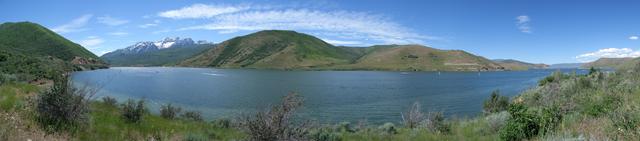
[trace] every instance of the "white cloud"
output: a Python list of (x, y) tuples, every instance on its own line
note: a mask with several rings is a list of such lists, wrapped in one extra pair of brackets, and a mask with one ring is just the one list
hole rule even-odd
[(76, 32), (87, 30), (85, 27), (84, 29), (84, 27), (92, 17), (92, 15), (90, 14), (85, 14), (75, 19), (68, 23), (52, 28), (53, 31), (61, 34), (65, 33)]
[(339, 40), (325, 39), (321, 39), (324, 41), (333, 45), (363, 45), (364, 43), (357, 41), (349, 41)]
[(531, 20), (528, 15), (520, 15), (522, 16), (517, 16), (516, 19), (517, 20), (516, 25), (521, 32), (526, 33), (532, 33), (532, 29), (529, 24)]
[(130, 34), (126, 32), (111, 32), (107, 34), (115, 36), (122, 36)]
[(195, 4), (190, 6), (181, 8), (181, 9), (167, 11), (161, 12), (157, 16), (168, 18), (178, 19), (197, 18), (210, 18), (218, 15), (237, 12), (248, 9), (248, 7), (234, 6), (223, 6), (211, 5), (199, 4)]
[(153, 23), (149, 23), (137, 26), (141, 28), (146, 28), (156, 26), (157, 26), (162, 22), (159, 20), (154, 20)]
[(111, 26), (115, 26), (125, 24), (129, 22), (128, 20), (121, 19), (112, 17), (108, 15), (105, 16), (97, 17), (99, 23), (105, 24)]
[(589, 62), (595, 60), (599, 58), (615, 58), (636, 57), (640, 57), (640, 51), (634, 51), (633, 49), (627, 48), (607, 48), (605, 49), (601, 49), (595, 52), (588, 53), (582, 54), (578, 56), (574, 57), (579, 61), (584, 62)]
[(630, 36), (629, 39), (632, 40), (638, 40), (640, 38), (637, 36)]
[(92, 48), (105, 42), (104, 41), (104, 40), (98, 37), (94, 36), (90, 36), (85, 39), (80, 41), (79, 40), (79, 44), (83, 46), (84, 47), (88, 48)]
[[(350, 35), (351, 40), (367, 40), (381, 44), (424, 44), (425, 40), (443, 40), (438, 37), (427, 36), (415, 33), (411, 30), (389, 19), (382, 16), (359, 12), (339, 11), (323, 11), (304, 9), (295, 9), (289, 8), (285, 9), (263, 8), (268, 6), (254, 8), (254, 7), (221, 6), (196, 4), (196, 5), (176, 10), (167, 11), (175, 14), (160, 13), (162, 17), (175, 18), (209, 18), (213, 21), (207, 24), (185, 27), (177, 30), (212, 30), (217, 31), (222, 34), (243, 31), (252, 31), (276, 29), (283, 30), (292, 30), (316, 33), (333, 33), (345, 35)], [(199, 12), (207, 10), (212, 11), (207, 14)], [(219, 10), (221, 9), (235, 9), (233, 10)], [(184, 15), (176, 13), (183, 13)]]

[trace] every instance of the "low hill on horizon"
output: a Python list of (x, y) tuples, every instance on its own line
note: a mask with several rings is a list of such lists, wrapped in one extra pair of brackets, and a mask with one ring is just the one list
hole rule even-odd
[(535, 64), (521, 61), (512, 59), (493, 59), (492, 61), (497, 63), (509, 70), (519, 70), (538, 69), (545, 69), (549, 67), (549, 65), (545, 64)]
[(599, 59), (592, 62), (586, 63), (581, 66), (583, 68), (592, 68), (590, 67), (599, 68), (605, 68), (616, 69), (622, 67), (627, 62), (634, 60), (634, 58), (628, 57), (626, 58), (599, 58)]
[(441, 50), (419, 45), (382, 45), (367, 47), (336, 47), (313, 36), (293, 31), (277, 30), (265, 30), (227, 40), (204, 52), (179, 63), (178, 66), (203, 67), (236, 68), (274, 69), (333, 70), (382, 70), (405, 71), (471, 71), (504, 70), (502, 66), (483, 57), (477, 56), (461, 50)]

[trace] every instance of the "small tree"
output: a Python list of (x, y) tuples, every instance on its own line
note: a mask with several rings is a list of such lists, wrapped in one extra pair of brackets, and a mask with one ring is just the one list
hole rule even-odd
[(129, 99), (127, 102), (122, 105), (122, 115), (125, 120), (126, 121), (132, 123), (139, 123), (143, 118), (144, 114), (146, 111), (144, 105), (144, 100), (140, 100), (136, 102), (136, 101)]
[(301, 106), (303, 101), (301, 97), (295, 93), (291, 93), (283, 98), (282, 102), (278, 105), (272, 106), (271, 108), (264, 111), (258, 111), (255, 115), (251, 116), (246, 116), (241, 119), (242, 122), (241, 125), (247, 132), (251, 140), (269, 141), (276, 140), (304, 140), (306, 133), (305, 123), (297, 126), (292, 123), (292, 117), (296, 109)]
[(179, 113), (180, 113), (182, 109), (178, 107), (172, 106), (172, 104), (168, 104), (166, 105), (162, 105), (160, 111), (161, 117), (165, 118), (166, 119), (175, 119)]
[(117, 105), (117, 100), (115, 98), (107, 96), (103, 97), (102, 98), (103, 103), (104, 103), (111, 106), (117, 106), (116, 103)]
[(419, 102), (414, 102), (410, 109), (405, 113), (402, 113), (401, 115), (404, 123), (406, 127), (411, 128), (415, 128), (425, 119), (425, 115), (420, 110), (420, 106)]
[(507, 109), (509, 105), (509, 98), (505, 96), (501, 96), (499, 93), (499, 90), (494, 90), (489, 98), (490, 99), (485, 100), (483, 104), (483, 112), (487, 114), (503, 111)]
[(86, 123), (88, 119), (89, 107), (89, 102), (96, 93), (98, 89), (92, 88), (86, 85), (80, 88), (75, 88), (73, 84), (68, 81), (68, 77), (64, 76), (54, 80), (54, 86), (49, 90), (39, 95), (37, 99), (37, 120), (42, 124), (45, 129), (51, 131), (49, 132), (60, 130), (75, 129), (80, 125)]
[(588, 75), (592, 75), (593, 74), (598, 73), (598, 70), (596, 69), (592, 66), (593, 67), (590, 67)]

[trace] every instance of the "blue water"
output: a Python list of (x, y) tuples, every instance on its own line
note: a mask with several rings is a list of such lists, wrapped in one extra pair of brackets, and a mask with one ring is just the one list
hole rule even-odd
[[(238, 115), (264, 109), (270, 105), (278, 102), (280, 98), (290, 92), (296, 92), (305, 97), (304, 106), (299, 112), (299, 116), (308, 119), (314, 119), (324, 123), (335, 123), (341, 121), (349, 121), (354, 122), (365, 119), (371, 123), (397, 122), (401, 120), (400, 112), (405, 111), (413, 102), (420, 101), (425, 112), (432, 111), (443, 111), (447, 117), (470, 117), (480, 114), (482, 109), (482, 103), (490, 94), (494, 90), (498, 89), (504, 95), (513, 96), (536, 85), (537, 81), (556, 70), (538, 70), (493, 72), (406, 72), (364, 71), (288, 71), (232, 69), (188, 68), (154, 67), (117, 67), (108, 69), (78, 72), (73, 74), (73, 81), (80, 85), (88, 83), (92, 86), (101, 88), (97, 96), (112, 96), (121, 101), (128, 99), (145, 99), (151, 111), (157, 113), (160, 104), (171, 103), (187, 109), (201, 111), (207, 119), (224, 118), (231, 118)], [(576, 70), (581, 74), (586, 70)], [(568, 72), (574, 70), (562, 70)]]

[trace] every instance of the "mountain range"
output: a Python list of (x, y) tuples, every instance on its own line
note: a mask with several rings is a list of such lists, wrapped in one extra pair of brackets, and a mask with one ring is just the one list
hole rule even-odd
[(162, 40), (154, 42), (150, 41), (139, 42), (126, 48), (116, 50), (105, 54), (100, 57), (101, 58), (113, 66), (159, 66), (171, 64), (175, 64), (177, 61), (185, 59), (203, 51), (206, 49), (213, 47), (214, 44), (206, 41), (201, 41), (195, 42), (190, 38), (182, 38), (177, 37), (173, 38), (166, 38)]

